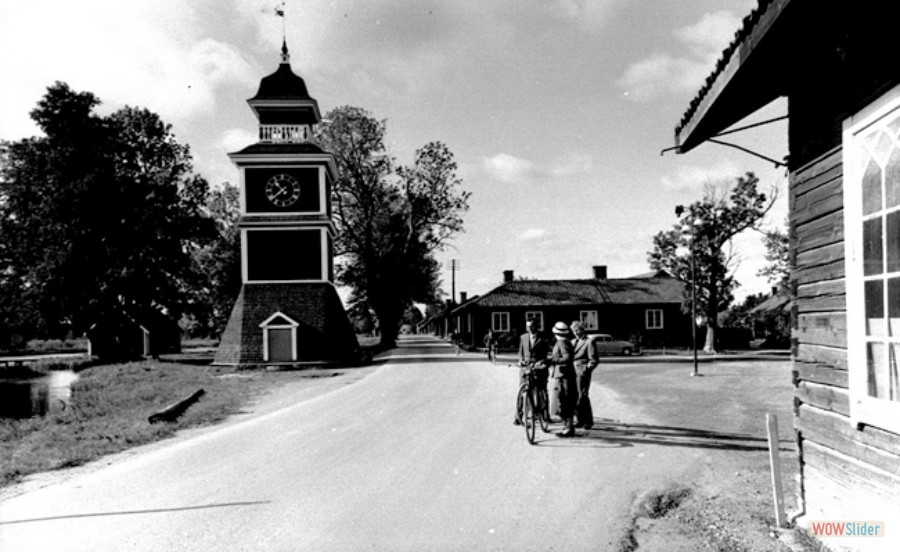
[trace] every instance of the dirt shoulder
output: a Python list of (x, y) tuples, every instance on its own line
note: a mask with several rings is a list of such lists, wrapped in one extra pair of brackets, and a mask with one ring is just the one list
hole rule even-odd
[(789, 512), (796, 506), (798, 463), (797, 450), (792, 424), (791, 361), (752, 361), (704, 362), (699, 377), (690, 376), (693, 366), (682, 363), (610, 363), (600, 365), (595, 372), (595, 381), (630, 405), (639, 407), (642, 418), (604, 424), (610, 438), (659, 445), (659, 454), (672, 456), (674, 462), (682, 456), (671, 454), (672, 449), (687, 448), (703, 451), (702, 465), (694, 466), (691, 479), (663, 489), (648, 490), (636, 497), (632, 511), (633, 527), (619, 549), (624, 551), (643, 550), (691, 551), (702, 549), (727, 551), (758, 550), (820, 550), (817, 545), (791, 529), (776, 529), (767, 441), (766, 414), (777, 415), (782, 476), (786, 507)]

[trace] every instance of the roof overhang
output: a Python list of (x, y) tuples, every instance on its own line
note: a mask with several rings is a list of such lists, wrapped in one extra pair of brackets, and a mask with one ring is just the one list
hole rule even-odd
[(303, 154), (267, 153), (257, 153), (247, 154), (239, 152), (236, 152), (227, 154), (230, 160), (239, 167), (246, 166), (272, 164), (280, 164), (287, 166), (322, 165), (326, 167), (332, 181), (337, 180), (339, 173), (333, 154), (325, 152), (317, 154), (301, 153)]
[(795, 35), (797, 27), (790, 22), (797, 19), (798, 5), (809, 4), (803, 0), (759, 0), (759, 6), (744, 21), (744, 25), (737, 33), (734, 41), (724, 52), (716, 67), (694, 99), (675, 131), (675, 143), (678, 153), (685, 153), (750, 115), (779, 97), (788, 94), (789, 74), (793, 57), (791, 41), (802, 40)]

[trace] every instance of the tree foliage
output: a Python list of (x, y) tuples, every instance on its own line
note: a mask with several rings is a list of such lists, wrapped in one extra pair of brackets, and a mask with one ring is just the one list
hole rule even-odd
[(201, 285), (203, 277), (192, 260), (192, 252), (215, 237), (213, 223), (203, 209), (208, 187), (205, 180), (193, 174), (188, 146), (178, 144), (170, 128), (157, 115), (144, 109), (126, 107), (104, 117), (93, 113), (99, 98), (88, 92), (76, 92), (61, 82), (50, 87), (31, 114), (44, 135), (3, 144), (0, 150), (0, 256), (2, 275), (0, 283), (3, 316), (48, 334), (65, 325), (82, 332), (103, 313), (113, 309), (136, 310), (152, 308), (176, 316), (190, 306), (191, 291)]
[(468, 208), (469, 193), (463, 191), (452, 152), (441, 142), (432, 142), (417, 150), (411, 166), (399, 166), (385, 149), (386, 122), (375, 119), (362, 108), (344, 106), (331, 111), (317, 130), (316, 139), (321, 146), (335, 156), (340, 175), (332, 191), (332, 202), (337, 230), (335, 253), (338, 258), (336, 277), (339, 283), (352, 288), (352, 308), (371, 308), (377, 316), (383, 345), (392, 345), (404, 314), (412, 302), (432, 303), (437, 299), (439, 266), (433, 255), (445, 246), (452, 236), (463, 229), (462, 215)]
[(197, 289), (194, 301), (195, 306), (189, 319), (194, 327), (192, 333), (199, 336), (218, 336), (225, 330), (230, 314), (242, 286), (240, 233), (237, 223), (240, 213), (239, 188), (226, 182), (221, 188), (211, 189), (206, 199), (206, 210), (216, 225), (216, 234), (214, 239), (194, 251), (194, 260), (204, 277), (204, 285)]
[[(690, 312), (692, 286), (696, 289), (697, 312), (705, 319), (707, 326), (707, 339), (704, 349), (708, 352), (715, 351), (715, 331), (718, 326), (718, 314), (726, 309), (733, 300), (733, 291), (737, 284), (732, 273), (732, 239), (746, 229), (756, 228), (774, 201), (758, 190), (758, 178), (752, 173), (747, 173), (727, 188), (708, 187), (703, 198), (676, 212), (680, 219), (670, 230), (657, 233), (653, 238), (653, 250), (649, 252), (649, 263), (653, 270), (663, 269), (687, 284), (683, 309)], [(693, 275), (691, 270), (692, 251), (694, 262)]]
[(789, 290), (790, 273), (789, 239), (786, 229), (777, 228), (763, 232), (763, 240), (766, 250), (765, 259), (768, 263), (758, 274), (764, 277), (781, 292), (786, 294)]

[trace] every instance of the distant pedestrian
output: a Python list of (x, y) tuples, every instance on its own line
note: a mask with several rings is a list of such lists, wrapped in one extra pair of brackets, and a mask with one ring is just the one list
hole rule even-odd
[(575, 437), (574, 421), (575, 405), (577, 400), (576, 391), (575, 373), (573, 359), (573, 348), (569, 339), (570, 333), (569, 328), (564, 322), (557, 322), (552, 330), (556, 339), (551, 355), (552, 376), (559, 394), (559, 407), (558, 414), (562, 419), (565, 429), (556, 435), (560, 437)]
[(488, 360), (493, 364), (496, 360), (497, 339), (492, 329), (489, 329), (487, 333), (484, 338), (484, 343), (486, 350)]
[(573, 361), (575, 373), (576, 393), (576, 400), (575, 411), (577, 419), (576, 427), (582, 427), (586, 429), (591, 429), (593, 424), (593, 413), (589, 393), (591, 383), (592, 373), (598, 363), (598, 356), (596, 350), (586, 332), (583, 325), (579, 320), (571, 323), (571, 329), (574, 335), (572, 340), (573, 350)]

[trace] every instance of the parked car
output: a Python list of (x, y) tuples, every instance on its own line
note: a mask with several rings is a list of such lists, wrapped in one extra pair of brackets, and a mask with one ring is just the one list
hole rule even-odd
[(612, 355), (619, 354), (628, 356), (632, 354), (636, 347), (631, 342), (614, 339), (610, 334), (591, 334), (591, 340), (598, 354), (608, 354)]

